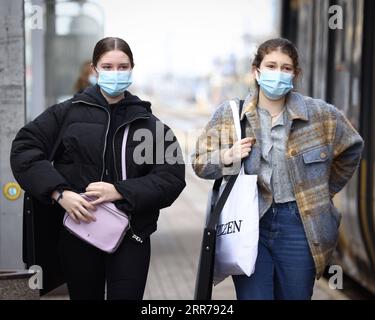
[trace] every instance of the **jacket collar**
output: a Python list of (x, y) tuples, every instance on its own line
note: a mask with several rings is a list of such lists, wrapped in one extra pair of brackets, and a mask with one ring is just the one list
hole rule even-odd
[(309, 119), (307, 107), (305, 101), (303, 97), (300, 93), (294, 92), (293, 91), (288, 94), (286, 102), (288, 116), (290, 120), (294, 120), (299, 119), (304, 121), (308, 121)]
[[(299, 119), (305, 121), (309, 120), (306, 103), (305, 102), (302, 95), (296, 92), (291, 91), (287, 96), (286, 103), (286, 109), (289, 120), (294, 120)], [(253, 85), (250, 89), (250, 91), (244, 102), (244, 107), (241, 116), (241, 121), (245, 114), (249, 117), (257, 117), (257, 107), (259, 90), (257, 85)]]
[[(138, 118), (148, 118), (152, 115), (151, 107), (151, 103), (147, 101), (143, 101), (136, 96), (132, 95), (130, 92), (126, 91), (125, 94), (125, 98), (118, 102), (115, 107), (117, 110), (115, 111), (117, 115), (122, 116), (124, 122), (130, 122)], [(106, 109), (110, 107), (108, 103), (104, 97), (101, 93), (99, 88), (97, 85), (88, 88), (83, 91), (76, 94), (72, 99), (72, 103), (82, 103)]]

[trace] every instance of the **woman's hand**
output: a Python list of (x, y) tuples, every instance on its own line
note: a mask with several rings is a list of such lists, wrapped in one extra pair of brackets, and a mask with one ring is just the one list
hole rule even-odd
[(243, 158), (247, 157), (251, 151), (251, 147), (255, 142), (253, 138), (245, 138), (243, 139), (238, 141), (234, 143), (234, 145), (228, 150), (224, 153), (223, 157), (223, 161), (224, 165), (229, 165), (235, 162), (239, 161)]
[[(87, 210), (93, 211), (96, 209), (94, 205), (89, 202), (77, 193), (67, 190), (63, 190), (63, 196), (58, 202), (66, 211), (75, 222), (80, 223), (81, 220), (88, 223), (92, 221), (97, 221), (94, 215)], [(54, 194), (53, 197), (55, 199), (58, 197)]]
[(112, 202), (114, 201), (123, 199), (122, 195), (117, 191), (113, 184), (108, 183), (104, 182), (95, 182), (89, 184), (86, 189), (85, 195), (97, 197), (97, 199), (89, 203), (93, 204), (91, 205), (96, 205), (103, 202)]

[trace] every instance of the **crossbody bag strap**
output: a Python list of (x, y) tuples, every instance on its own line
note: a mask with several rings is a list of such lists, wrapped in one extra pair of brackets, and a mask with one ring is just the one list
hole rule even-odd
[[(121, 160), (122, 176), (122, 180), (126, 180), (127, 178), (126, 163), (126, 147), (130, 125), (129, 123), (125, 128), (124, 131), (122, 143), (121, 154)], [(132, 228), (129, 223), (129, 230), (131, 235), (130, 236), (132, 240), (138, 243), (143, 243), (144, 239), (140, 236), (134, 233), (134, 232), (133, 228)], [(130, 222), (131, 216), (129, 213), (126, 213)]]
[(122, 144), (121, 160), (122, 170), (122, 180), (126, 180), (127, 176), (126, 167), (126, 146), (128, 135), (130, 124), (125, 126)]

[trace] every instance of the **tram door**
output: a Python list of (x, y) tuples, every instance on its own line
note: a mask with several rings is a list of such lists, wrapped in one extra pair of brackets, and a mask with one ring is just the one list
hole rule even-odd
[(375, 101), (374, 89), (375, 81), (375, 74), (374, 70), (375, 62), (375, 37), (373, 32), (375, 24), (375, 3), (369, 0), (359, 1), (351, 1), (347, 0), (338, 2), (343, 7), (344, 21), (343, 31), (333, 33), (334, 44), (333, 83), (332, 97), (335, 104), (341, 105), (343, 110), (355, 128), (358, 129), (365, 141), (365, 146), (359, 170), (339, 197), (338, 206), (343, 214), (343, 221), (337, 253), (338, 263), (343, 266), (345, 273), (351, 276), (364, 286), (375, 293), (375, 242), (374, 205), (374, 152), (375, 148), (374, 141), (375, 130), (373, 125)]
[[(336, 3), (342, 10), (343, 22), (342, 29), (336, 29), (330, 30), (331, 52), (331, 58), (328, 64), (328, 75), (329, 89), (327, 92), (328, 99), (337, 107), (342, 110), (355, 128), (360, 131), (364, 128), (360, 128), (361, 105), (361, 90), (360, 86), (362, 66), (363, 17), (363, 9), (364, 1), (357, 1), (343, 0)], [(339, 209), (342, 214), (342, 222), (340, 232), (336, 263), (342, 266), (345, 273), (359, 280), (360, 274), (369, 267), (368, 254), (366, 247), (366, 243), (363, 235), (360, 218), (359, 197), (358, 187), (360, 182), (360, 172), (357, 171), (342, 192), (337, 195), (334, 200), (335, 204)]]
[(375, 165), (375, 125), (374, 127), (375, 116), (375, 35), (374, 31), (375, 27), (375, 2), (370, 0), (364, 0), (363, 40), (362, 45), (363, 50), (362, 59), (362, 74), (360, 87), (362, 92), (361, 103), (361, 133), (365, 140), (365, 146), (360, 171), (361, 178), (359, 188), (360, 198), (360, 211), (359, 213), (360, 223), (368, 257), (366, 264), (366, 269), (360, 281), (375, 293), (375, 206), (375, 177), (374, 173)]

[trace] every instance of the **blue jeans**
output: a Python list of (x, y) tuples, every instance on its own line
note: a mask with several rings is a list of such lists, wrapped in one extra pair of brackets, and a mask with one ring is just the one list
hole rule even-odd
[(297, 300), (309, 300), (312, 296), (316, 271), (297, 206), (295, 201), (279, 204), (273, 203), (271, 207), (260, 220), (259, 228), (259, 235), (258, 254), (254, 273), (249, 277), (242, 275), (232, 276), (234, 283), (238, 300), (271, 300), (276, 299)]

